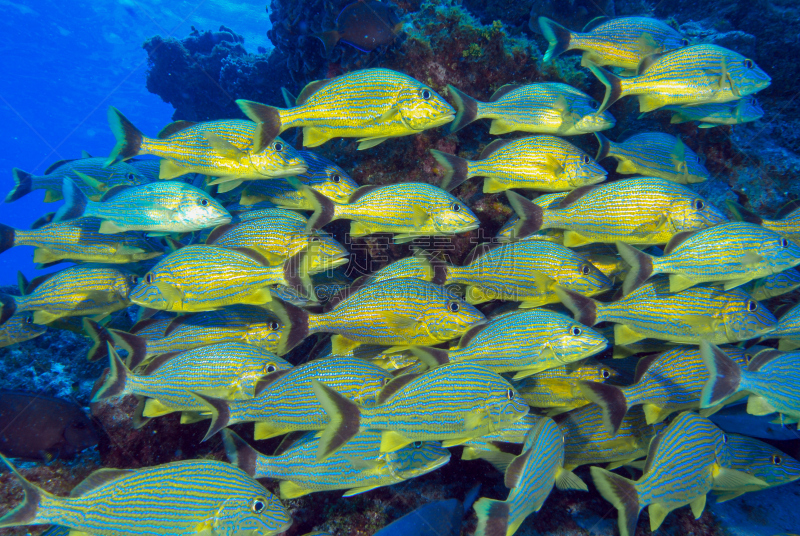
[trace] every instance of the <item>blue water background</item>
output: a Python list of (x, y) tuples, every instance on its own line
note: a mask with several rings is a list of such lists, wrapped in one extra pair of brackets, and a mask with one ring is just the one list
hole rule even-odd
[[(183, 1), (136, 0), (106, 1), (33, 0), (22, 2), (0, 0), (0, 126), (0, 200), (13, 187), (12, 168), (16, 167), (40, 175), (56, 160), (78, 158), (84, 149), (94, 156), (106, 156), (115, 143), (107, 125), (106, 110), (110, 104), (119, 108), (146, 134), (155, 135), (171, 118), (174, 109), (145, 88), (147, 56), (141, 45), (148, 37), (158, 34), (182, 39), (188, 35), (193, 25), (200, 30), (217, 30), (222, 23), (244, 36), (246, 50), (255, 53), (258, 47), (272, 48), (265, 32), (271, 27), (264, 0), (239, 0), (232, 2), (221, 0)], [(44, 191), (38, 190), (13, 203), (0, 203), (0, 222), (18, 228), (26, 228), (43, 213), (56, 210), (62, 203), (43, 203)], [(30, 278), (45, 272), (36, 270), (32, 261), (33, 247), (17, 247), (0, 254), (0, 285), (15, 284), (18, 269)], [(67, 266), (63, 264), (49, 271)]]

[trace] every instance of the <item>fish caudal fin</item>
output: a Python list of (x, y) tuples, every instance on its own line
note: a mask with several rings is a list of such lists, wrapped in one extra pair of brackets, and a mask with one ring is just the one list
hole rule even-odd
[(252, 101), (241, 99), (235, 100), (240, 109), (249, 119), (257, 124), (251, 149), (252, 153), (257, 153), (262, 151), (273, 142), (282, 130), (282, 122), (279, 109), (274, 107)]
[(9, 203), (17, 200), (26, 195), (32, 191), (32, 175), (29, 173), (17, 168), (12, 168), (12, 175), (15, 185), (5, 198), (5, 202)]
[(330, 31), (322, 32), (313, 34), (313, 37), (315, 37), (321, 41), (324, 47), (325, 51), (325, 56), (329, 58), (334, 48), (339, 41), (340, 40), (340, 36), (339, 32), (335, 30)]
[(430, 149), (430, 151), (436, 161), (441, 167), (444, 175), (439, 187), (447, 191), (451, 191), (470, 178), (469, 171), (469, 162), (463, 158), (434, 149)]
[(56, 212), (53, 221), (57, 222), (76, 219), (84, 216), (89, 200), (83, 193), (72, 179), (65, 178), (63, 181), (62, 190), (64, 198), (64, 204)]
[(128, 355), (127, 364), (129, 368), (134, 369), (142, 363), (146, 357), (147, 349), (147, 343), (145, 339), (139, 336), (117, 330), (111, 329), (108, 331), (115, 345), (126, 351)]
[(726, 204), (734, 216), (735, 220), (753, 223), (759, 225), (763, 224), (763, 219), (756, 214), (746, 209), (741, 205), (731, 200), (727, 200)]
[(546, 63), (569, 49), (572, 36), (571, 31), (548, 18), (542, 16), (537, 19), (543, 35), (548, 42), (549, 46), (543, 58)]
[(626, 296), (640, 287), (654, 274), (653, 258), (630, 245), (622, 242), (617, 242), (616, 245), (621, 258), (631, 267), (623, 282), (623, 294)]
[(319, 242), (313, 242), (312, 240), (306, 248), (285, 261), (283, 270), (284, 272), (284, 279), (287, 286), (297, 291), (300, 295), (313, 301), (317, 301), (312, 281), (309, 274), (309, 270), (311, 266), (311, 260), (319, 255)]
[(277, 354), (282, 355), (286, 354), (306, 338), (310, 335), (309, 324), (309, 313), (306, 311), (287, 302), (283, 302), (279, 300), (274, 300), (264, 305), (265, 307), (274, 313), (279, 319), (280, 323), (284, 326), (278, 343)]
[(113, 342), (112, 337), (108, 330), (89, 318), (84, 318), (82, 322), (83, 330), (93, 340), (93, 345), (87, 353), (87, 360), (94, 361), (108, 357), (108, 344)]
[(448, 85), (449, 94), (453, 97), (457, 112), (455, 117), (449, 128), (449, 133), (454, 133), (477, 119), (479, 111), (479, 102), (475, 99), (458, 89), (452, 85)]
[(356, 435), (359, 431), (361, 420), (361, 410), (359, 406), (333, 389), (313, 378), (312, 388), (319, 401), (330, 419), (330, 421), (319, 440), (319, 449), (317, 453), (317, 459), (321, 461), (329, 457)]
[(588, 326), (593, 326), (602, 320), (598, 315), (598, 305), (601, 305), (597, 301), (560, 286), (555, 286), (554, 291), (561, 301), (573, 314), (576, 321)]
[(207, 432), (201, 442), (204, 442), (229, 425), (230, 419), (230, 407), (226, 400), (203, 395), (192, 391), (187, 391), (194, 397), (196, 401), (204, 405), (206, 409), (203, 413), (210, 412), (211, 419), (211, 423)]
[(521, 195), (511, 190), (505, 192), (511, 206), (519, 218), (519, 222), (514, 227), (514, 238), (521, 239), (533, 234), (542, 228), (544, 217), (544, 209)]
[(257, 459), (259, 454), (255, 449), (233, 431), (225, 429), (222, 433), (223, 442), (226, 454), (231, 464), (239, 467), (252, 477), (255, 477)]
[(0, 459), (10, 470), (17, 478), (23, 489), (24, 495), (24, 499), (18, 506), (7, 513), (0, 518), (0, 528), (6, 527), (30, 525), (39, 523), (37, 517), (42, 496), (55, 497), (31, 483), (21, 475), (6, 457), (0, 454)]
[(449, 352), (444, 349), (421, 346), (413, 346), (409, 348), (413, 355), (430, 369), (438, 368), (438, 367), (449, 363)]
[(716, 405), (737, 392), (740, 387), (742, 372), (740, 366), (718, 347), (705, 341), (701, 341), (700, 348), (701, 355), (706, 366), (710, 373), (710, 377), (703, 389), (700, 400), (700, 407), (704, 409)]
[(506, 536), (508, 528), (510, 513), (509, 505), (504, 501), (495, 500), (483, 497), (476, 502), (473, 506), (477, 516), (478, 521), (475, 536)]
[(5, 324), (12, 315), (16, 312), (17, 306), (16, 302), (13, 296), (4, 293), (0, 293), (0, 325)]
[(121, 161), (127, 160), (139, 154), (144, 136), (119, 110), (112, 106), (108, 109), (108, 119), (109, 125), (116, 139), (116, 144), (105, 163), (106, 167)]
[(611, 105), (623, 96), (622, 79), (619, 77), (602, 68), (590, 63), (588, 67), (593, 72), (600, 82), (606, 86), (606, 91), (603, 102), (596, 113), (601, 114), (607, 110)]
[(0, 253), (4, 252), (14, 246), (16, 233), (16, 230), (13, 228), (4, 224), (0, 224)]
[(611, 144), (610, 140), (598, 132), (594, 132), (594, 134), (597, 139), (599, 146), (597, 154), (595, 160), (598, 162), (603, 159), (609, 156), (611, 148)]
[(634, 482), (597, 466), (592, 466), (590, 469), (595, 485), (602, 496), (618, 509), (618, 519), (620, 536), (634, 536), (639, 515), (641, 508), (638, 493), (634, 486)]
[(107, 347), (110, 363), (110, 368), (103, 383), (98, 389), (92, 398), (92, 402), (96, 402), (108, 398), (124, 394), (127, 379), (131, 372), (125, 365), (113, 347), (108, 343)]
[(606, 429), (612, 436), (616, 435), (628, 410), (628, 405), (627, 400), (622, 390), (615, 386), (597, 382), (583, 381), (578, 384), (582, 394), (588, 399), (598, 405), (601, 409), (603, 417), (603, 422)]
[(320, 229), (335, 219), (335, 211), (336, 203), (319, 192), (301, 183), (295, 177), (290, 177), (286, 179), (311, 205), (313, 209), (312, 215), (308, 218), (308, 222), (306, 228), (306, 232)]

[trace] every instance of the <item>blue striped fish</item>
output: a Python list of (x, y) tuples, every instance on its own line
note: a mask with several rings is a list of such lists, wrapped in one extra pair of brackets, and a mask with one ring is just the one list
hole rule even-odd
[(666, 133), (650, 132), (636, 134), (621, 142), (613, 142), (598, 133), (594, 133), (600, 145), (595, 159), (599, 162), (608, 156), (618, 160), (617, 173), (659, 177), (683, 184), (703, 182), (709, 178), (709, 173), (695, 152), (684, 144), (680, 139)]
[(608, 173), (588, 155), (567, 141), (555, 136), (540, 135), (524, 137), (514, 140), (496, 140), (487, 145), (476, 160), (472, 161), (434, 149), (429, 150), (443, 170), (442, 188), (452, 190), (470, 178), (477, 176), (484, 177), (483, 193), (494, 193), (516, 188), (550, 191), (564, 191), (602, 182)]
[(690, 106), (665, 106), (661, 109), (673, 112), (670, 123), (675, 124), (693, 121), (698, 122), (698, 128), (712, 128), (718, 125), (735, 125), (758, 120), (764, 115), (764, 111), (754, 96), (750, 95), (741, 99), (724, 103), (703, 104)]
[(170, 179), (192, 172), (218, 178), (211, 183), (227, 183), (223, 191), (239, 185), (242, 180), (290, 176), (305, 172), (307, 168), (305, 161), (293, 147), (279, 138), (270, 140), (262, 144), (254, 140), (258, 129), (255, 123), (244, 120), (224, 120), (196, 123), (185, 121), (178, 121), (165, 127), (157, 138), (146, 137), (124, 116), (115, 107), (110, 107), (108, 113), (109, 126), (118, 141), (107, 160), (107, 166), (140, 155), (153, 155), (161, 157), (159, 179)]
[(288, 128), (303, 127), (303, 146), (316, 147), (335, 137), (358, 137), (358, 150), (363, 150), (379, 144), (388, 138), (414, 134), (449, 123), (454, 119), (455, 111), (447, 102), (428, 86), (402, 73), (382, 68), (372, 68), (349, 72), (332, 79), (310, 82), (297, 97), (295, 108), (283, 109), (240, 99), (237, 103), (245, 115), (258, 124), (255, 140), (256, 147), (266, 145), (276, 136)]
[(325, 459), (337, 451), (360, 430), (382, 430), (381, 452), (391, 452), (417, 441), (442, 441), (445, 447), (459, 444), (466, 440), (499, 430), (526, 415), (530, 408), (509, 383), (497, 373), (477, 364), (466, 361), (448, 364), (421, 374), (405, 374), (397, 377), (382, 389), (374, 404), (368, 406), (356, 403), (322, 380), (312, 380), (312, 387), (330, 420), (320, 439), (318, 458)]
[[(773, 446), (754, 438), (738, 434), (728, 433), (727, 437), (726, 448), (730, 455), (727, 467), (755, 476), (765, 482), (768, 487), (780, 486), (800, 479), (800, 462)], [(751, 484), (727, 490), (712, 490), (717, 494), (716, 503), (724, 502), (735, 498), (746, 492), (764, 489), (764, 486)]]
[(226, 426), (242, 422), (255, 422), (255, 439), (266, 439), (295, 431), (324, 429), (330, 420), (311, 387), (315, 381), (320, 381), (360, 404), (372, 405), (380, 391), (392, 378), (389, 372), (361, 358), (346, 356), (336, 356), (311, 361), (288, 370), (271, 374), (257, 384), (255, 398), (228, 401), (198, 394), (198, 400), (203, 400), (207, 407), (202, 413), (211, 415), (212, 420), (205, 439), (209, 438)]
[(345, 489), (344, 497), (356, 495), (379, 487), (388, 486), (431, 472), (446, 464), (450, 458), (450, 452), (433, 442), (416, 442), (395, 452), (385, 453), (380, 452), (381, 433), (368, 431), (359, 433), (340, 450), (325, 460), (319, 462), (317, 455), (319, 440), (312, 431), (305, 435), (279, 455), (267, 456), (258, 452), (233, 432), (224, 429), (223, 438), (226, 452), (231, 463), (239, 467), (255, 479), (267, 478), (280, 480), (280, 497), (285, 500), (302, 496), (314, 492)]
[(307, 229), (318, 229), (334, 220), (351, 219), (350, 237), (361, 237), (375, 233), (393, 233), (395, 243), (406, 242), (420, 236), (435, 236), (461, 233), (479, 228), (479, 221), (472, 211), (460, 200), (442, 189), (426, 183), (407, 182), (379, 186), (375, 185), (361, 187), (352, 195), (347, 204), (339, 204), (304, 186), (300, 186), (302, 192), (315, 208), (314, 214), (310, 217)]
[(130, 186), (148, 183), (149, 179), (128, 163), (119, 163), (106, 167), (104, 158), (83, 158), (72, 160), (59, 160), (47, 168), (44, 175), (37, 176), (16, 168), (11, 171), (15, 185), (5, 198), (5, 202), (11, 202), (19, 199), (34, 190), (41, 189), (45, 190), (44, 202), (54, 202), (63, 199), (62, 187), (64, 178), (73, 179), (84, 195), (93, 200), (99, 200), (107, 189), (120, 185)]
[(591, 467), (592, 476), (600, 494), (618, 509), (620, 536), (634, 536), (640, 511), (649, 505), (650, 531), (658, 529), (669, 512), (686, 505), (690, 505), (695, 518), (699, 518), (705, 507), (707, 493), (715, 486), (725, 487), (732, 482), (764, 483), (759, 479), (726, 467), (724, 458), (725, 440), (723, 433), (708, 420), (690, 412), (683, 412), (651, 443), (642, 477), (635, 482), (598, 467)]
[(531, 514), (539, 511), (555, 484), (560, 489), (588, 490), (584, 482), (573, 473), (563, 468), (564, 456), (564, 438), (558, 426), (550, 418), (543, 418), (527, 434), (523, 447), (523, 452), (511, 462), (506, 471), (504, 480), (506, 487), (511, 490), (506, 501), (501, 501), (482, 497), (473, 506), (478, 518), (475, 536), (512, 536), (527, 517)]
[(0, 325), (6, 322), (13, 314), (32, 311), (34, 324), (47, 324), (64, 317), (77, 316), (104, 315), (130, 306), (129, 295), (137, 280), (136, 276), (127, 275), (114, 268), (83, 266), (75, 266), (34, 279), (21, 297), (0, 294)]
[[(148, 182), (152, 182), (158, 180), (160, 171), (161, 159), (157, 158), (136, 158), (123, 163), (134, 167), (142, 177), (147, 179)], [(108, 167), (111, 168), (120, 164), (118, 163)], [(105, 163), (105, 159), (103, 159), (103, 163)]]
[(674, 237), (664, 250), (664, 254), (659, 257), (649, 255), (623, 243), (617, 243), (620, 254), (631, 267), (622, 286), (627, 295), (657, 273), (669, 274), (669, 292), (677, 292), (701, 283), (721, 282), (724, 289), (736, 288), (754, 279), (772, 275), (800, 264), (800, 246), (769, 229), (748, 222), (728, 222), (689, 234), (681, 234)]
[(522, 418), (513, 422), (494, 432), (462, 442), (463, 448), (461, 460), (485, 459), (494, 465), (499, 470), (504, 473), (508, 465), (515, 456), (503, 450), (507, 444), (523, 444), (528, 433), (543, 417), (529, 413)]
[(515, 228), (516, 236), (524, 237), (540, 229), (564, 229), (564, 246), (574, 247), (594, 242), (642, 244), (654, 245), (667, 243), (677, 233), (698, 230), (728, 221), (719, 209), (685, 186), (658, 177), (642, 177), (615, 181), (609, 183), (576, 189), (565, 197), (556, 207), (543, 208), (514, 193), (509, 195), (512, 206), (521, 218)]
[[(687, 46), (690, 42), (683, 35), (661, 20), (645, 17), (622, 17), (609, 20), (584, 33), (573, 32), (545, 17), (538, 17), (538, 25), (550, 45), (544, 56), (546, 62), (569, 50), (583, 50), (581, 65), (585, 67), (592, 64), (613, 66), (635, 71), (643, 59), (649, 55), (662, 53)], [(535, 32), (534, 25), (537, 21), (532, 14), (530, 25)]]
[(772, 349), (762, 350), (751, 359), (745, 368), (734, 361), (723, 351), (714, 345), (703, 343), (701, 349), (703, 360), (710, 373), (710, 377), (703, 389), (701, 397), (701, 408), (712, 407), (739, 393), (748, 393), (747, 413), (754, 415), (767, 415), (776, 412), (780, 413), (779, 422), (786, 424), (797, 424), (800, 419), (800, 352), (784, 352)]
[(452, 133), (477, 120), (487, 118), (492, 120), (489, 134), (496, 135), (516, 131), (553, 134), (562, 136), (583, 134), (612, 128), (615, 124), (615, 119), (607, 112), (597, 114), (599, 103), (581, 91), (566, 84), (554, 82), (546, 82), (523, 85), (505, 84), (492, 94), (489, 102), (480, 102), (451, 85), (447, 85), (449, 92), (456, 102), (457, 114), (449, 129)]
[[(612, 287), (611, 281), (591, 263), (567, 247), (552, 242), (540, 240), (524, 240), (492, 247), (465, 266), (447, 265), (445, 284), (457, 283), (465, 286), (465, 296), (468, 303), (477, 304), (496, 299), (519, 301), (524, 309), (558, 302), (559, 298), (554, 289), (558, 286), (589, 296), (604, 292)], [(481, 250), (479, 245), (475, 253)]]
[(448, 350), (422, 347), (412, 348), (412, 352), (419, 358), (435, 367), (449, 362), (467, 361), (484, 366), (498, 373), (519, 371), (512, 377), (516, 380), (550, 369), (578, 361), (602, 351), (607, 347), (608, 341), (595, 331), (575, 322), (567, 316), (541, 309), (508, 313), (493, 319), (487, 324), (473, 327), (460, 340), (456, 348)]
[(128, 231), (142, 230), (160, 234), (176, 232), (190, 232), (231, 222), (231, 216), (219, 203), (204, 192), (188, 184), (178, 181), (167, 181), (152, 183), (134, 187), (120, 187), (110, 191), (98, 202), (91, 201), (82, 194), (72, 180), (65, 179), (64, 187), (65, 203), (55, 214), (54, 221), (58, 222), (86, 217), (94, 217), (102, 220), (99, 229), (99, 234), (112, 234)]
[(800, 271), (794, 269), (791, 269), (755, 280), (747, 284), (742, 288), (757, 301), (762, 301), (788, 293), (800, 287)]
[(306, 217), (299, 213), (292, 210), (275, 207), (262, 208), (246, 211), (237, 215), (238, 220), (242, 222), (257, 219), (272, 219), (271, 225), (274, 225), (281, 229), (293, 230), (297, 228), (298, 222), (302, 222), (303, 226), (309, 221)]
[(10, 346), (22, 342), (33, 339), (43, 334), (47, 331), (47, 327), (33, 322), (33, 315), (29, 313), (23, 313), (12, 316), (4, 323), (0, 327), (0, 348)]
[(130, 297), (131, 301), (141, 306), (160, 310), (190, 312), (207, 311), (234, 304), (244, 304), (261, 305), (272, 300), (269, 287), (275, 285), (296, 286), (302, 290), (310, 287), (308, 276), (309, 263), (306, 257), (309, 250), (313, 253), (315, 244), (311, 243), (310, 247), (278, 266), (271, 266), (268, 260), (255, 249), (231, 249), (209, 245), (187, 246), (168, 255), (152, 268), (132, 291)]
[(594, 65), (587, 66), (606, 87), (605, 98), (599, 110), (604, 111), (619, 98), (630, 95), (638, 95), (640, 112), (647, 112), (669, 105), (686, 105), (712, 103), (722, 103), (736, 100), (761, 90), (770, 85), (771, 79), (754, 61), (738, 53), (716, 45), (700, 44), (675, 50), (662, 55), (649, 56), (639, 64), (637, 77), (622, 78)]
[[(520, 227), (520, 216), (517, 214), (513, 214), (500, 229), (494, 237), (500, 241), (515, 241)], [(529, 239), (538, 239), (552, 241), (563, 245), (564, 235), (563, 230), (557, 229), (544, 229), (537, 231), (520, 238)], [(543, 208), (549, 208), (552, 206), (557, 206), (562, 199), (567, 196), (569, 192), (555, 192), (548, 194), (543, 194), (531, 200), (531, 202)]]
[(669, 283), (666, 279), (657, 278), (640, 287), (628, 295), (612, 303), (601, 303), (568, 290), (556, 288), (563, 304), (573, 312), (577, 321), (589, 326), (604, 321), (614, 322), (614, 340), (616, 345), (625, 345), (648, 338), (652, 338), (687, 344), (698, 344), (704, 340), (720, 344), (743, 341), (771, 332), (778, 322), (769, 310), (739, 289), (724, 290), (714, 287), (693, 287), (674, 294), (670, 292)]
[[(600, 406), (603, 412), (604, 423), (609, 434), (615, 434), (627, 412), (633, 406), (642, 405), (648, 425), (661, 422), (673, 412), (699, 408), (702, 390), (709, 378), (699, 347), (692, 346), (679, 346), (674, 349), (658, 354), (654, 354), (641, 358), (637, 364), (634, 383), (627, 387), (618, 387), (613, 385), (588, 382), (582, 383), (580, 388), (584, 396)], [(750, 355), (745, 350), (734, 347), (728, 347), (723, 350), (729, 357), (742, 366), (746, 366)]]
[(367, 284), (338, 303), (329, 311), (322, 313), (311, 313), (289, 304), (275, 301), (268, 306), (280, 319), (282, 324), (290, 328), (282, 334), (277, 353), (282, 356), (311, 334), (322, 332), (334, 333), (333, 354), (341, 354), (347, 347), (359, 344), (374, 344), (388, 346), (434, 345), (451, 340), (462, 335), (473, 326), (486, 320), (484, 315), (474, 307), (441, 286), (414, 278), (399, 278)]
[(747, 210), (735, 203), (728, 201), (728, 205), (734, 213), (737, 219), (760, 225), (766, 228), (774, 231), (800, 245), (800, 208), (796, 208), (779, 219), (771, 219), (763, 218)]
[(288, 529), (293, 521), (278, 499), (242, 470), (227, 463), (206, 459), (188, 460), (139, 469), (117, 469), (105, 468), (95, 472), (73, 489), (69, 497), (56, 496), (27, 481), (1, 454), (0, 459), (13, 471), (25, 493), (25, 501), (0, 518), (0, 527), (52, 524), (64, 526), (76, 532), (106, 536), (134, 536), (178, 534), (215, 534), (230, 536), (245, 533), (263, 536), (275, 535)]
[(784, 350), (795, 350), (798, 346), (798, 339), (800, 339), (800, 302), (782, 314), (775, 329), (769, 333), (769, 338), (779, 338), (779, 349)]

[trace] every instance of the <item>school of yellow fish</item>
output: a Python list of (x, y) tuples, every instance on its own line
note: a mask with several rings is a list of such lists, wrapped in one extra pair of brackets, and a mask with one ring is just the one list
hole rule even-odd
[[(553, 82), (502, 86), (484, 103), (450, 85), (445, 96), (403, 73), (375, 67), (311, 83), (284, 108), (237, 100), (248, 120), (175, 121), (150, 138), (114, 107), (108, 119), (118, 142), (108, 157), (56, 162), (42, 177), (14, 169), (15, 184), (7, 203), (42, 188), (48, 201), (64, 201), (27, 231), (0, 225), (0, 250), (27, 245), (41, 267), (68, 261), (75, 265), (30, 281), (20, 276), (20, 296), (0, 295), (3, 346), (40, 336), (45, 326), (81, 331), (95, 341), (88, 358), (109, 360), (109, 369), (93, 401), (133, 394), (139, 401), (133, 425), (177, 411), (183, 423), (209, 422), (207, 439), (220, 432), (230, 463), (193, 459), (138, 470), (102, 469), (80, 484), (69, 497), (57, 497), (20, 477), (25, 501), (0, 519), (0, 527), (50, 523), (95, 535), (281, 533), (293, 522), (282, 503), (255, 479), (278, 479), (282, 500), (339, 488), (349, 496), (426, 474), (449, 462), (451, 447), (461, 446), (463, 459), (485, 459), (503, 473), (508, 498), (482, 498), (475, 503), (479, 536), (510, 536), (542, 506), (552, 489), (588, 490), (573, 470), (586, 464), (596, 489), (619, 511), (619, 533), (633, 536), (641, 510), (649, 506), (650, 528), (656, 530), (670, 511), (688, 505), (698, 518), (711, 491), (719, 501), (800, 479), (800, 462), (755, 438), (724, 433), (706, 417), (747, 397), (747, 412), (796, 426), (800, 417), (800, 312), (797, 306), (778, 319), (759, 301), (800, 288), (800, 211), (769, 221), (734, 205), (735, 222), (690, 187), (709, 178), (701, 157), (676, 137), (660, 132), (640, 133), (615, 142), (599, 133), (616, 125), (607, 108), (620, 98), (636, 94), (642, 113), (666, 107), (676, 113), (673, 122), (698, 121), (703, 128), (758, 119), (754, 95), (771, 80), (751, 59), (717, 45), (693, 44), (671, 26), (649, 17), (619, 17), (579, 34), (541, 16), (537, 22), (550, 45), (544, 61), (570, 50), (582, 50), (583, 63), (607, 88), (601, 103), (573, 87)], [(494, 141), (472, 160), (432, 149), (442, 180), (437, 184), (400, 182), (359, 187), (340, 166), (278, 137), (288, 128), (302, 128), (302, 146), (314, 148), (334, 138), (357, 138), (359, 151), (447, 124), (451, 133), (481, 119), (491, 119), (490, 135), (518, 132), (534, 134)], [(352, 238), (389, 232), (398, 243), (477, 230), (480, 220), (451, 190), (474, 177), (483, 177), (483, 192), (503, 192), (515, 214), (491, 242), (477, 246), (460, 267), (424, 250), (352, 281), (341, 272), (350, 252), (322, 228), (336, 219), (349, 220)], [(253, 421), (256, 440), (286, 435), (279, 454), (262, 455), (226, 426)], [(110, 313), (139, 305), (140, 319), (128, 332), (108, 328)], [(589, 133), (600, 143), (596, 160), (564, 138)], [(607, 171), (597, 162), (610, 156), (630, 178), (606, 182)], [(315, 359), (281, 358), (300, 345), (309, 353), (316, 340)], [(622, 465), (642, 473), (636, 481), (611, 472)], [(779, 349), (749, 343), (779, 339)], [(504, 302), (487, 316), (485, 302)], [(596, 358), (605, 350), (621, 361)]]

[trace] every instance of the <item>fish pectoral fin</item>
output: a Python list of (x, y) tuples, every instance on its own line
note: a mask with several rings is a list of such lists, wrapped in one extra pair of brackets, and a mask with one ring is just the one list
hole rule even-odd
[(357, 469), (364, 471), (371, 471), (376, 469), (381, 465), (380, 461), (375, 459), (370, 460), (366, 460), (352, 456), (342, 456), (352, 466)]
[(257, 440), (267, 439), (283, 435), (292, 432), (292, 430), (278, 427), (268, 422), (260, 421), (255, 423), (254, 428), (254, 439)]
[(416, 318), (390, 311), (384, 311), (381, 313), (387, 323), (394, 327), (404, 330), (415, 330), (417, 326), (424, 324)]
[(412, 217), (411, 219), (412, 223), (416, 229), (422, 228), (427, 221), (431, 217), (427, 210), (423, 207), (418, 205), (412, 205)]
[(649, 506), (648, 511), (650, 518), (650, 525), (651, 531), (655, 531), (659, 528), (663, 521), (670, 511), (667, 507), (659, 503), (651, 503)]
[(103, 234), (115, 234), (125, 232), (127, 228), (120, 226), (113, 222), (109, 220), (102, 220), (98, 233)]
[[(395, 104), (387, 109), (379, 118), (371, 124), (378, 124), (391, 121), (399, 114), (401, 109), (399, 105)], [(402, 121), (402, 118), (399, 119)]]
[(690, 501), (690, 506), (695, 519), (698, 519), (702, 514), (705, 508), (707, 495), (706, 494), (702, 494), (691, 502)]
[(765, 481), (745, 472), (719, 466), (716, 463), (713, 469), (713, 489), (728, 490), (737, 490), (751, 486), (755, 486), (761, 488), (770, 487)]
[(181, 412), (180, 423), (183, 424), (191, 424), (205, 420), (209, 419), (211, 417), (209, 415), (205, 415), (200, 412), (186, 411)]
[(156, 417), (165, 415), (176, 411), (175, 409), (167, 406), (157, 399), (150, 398), (146, 400), (144, 408), (142, 415), (145, 417)]
[(679, 292), (686, 289), (691, 287), (697, 284), (697, 282), (692, 280), (685, 276), (681, 274), (670, 274), (669, 277), (670, 292), (673, 293)]
[(315, 127), (307, 126), (303, 128), (303, 145), (306, 147), (315, 147), (326, 143), (331, 137)]
[(238, 161), (246, 155), (246, 153), (238, 148), (230, 142), (222, 138), (218, 135), (212, 132), (205, 131), (201, 131), (201, 134), (211, 146), (216, 153), (226, 158)]
[(481, 427), (484, 423), (487, 416), (487, 412), (482, 408), (478, 408), (468, 412), (465, 416), (464, 421), (464, 426), (466, 430), (474, 430)]
[(751, 394), (748, 398), (747, 407), (747, 413), (753, 415), (759, 416), (771, 414), (777, 411), (765, 398), (760, 396)]
[(714, 332), (718, 330), (720, 321), (716, 316), (703, 315), (697, 314), (699, 315), (682, 315), (677, 317), (677, 320), (684, 324), (691, 326), (697, 331)]
[(288, 499), (297, 498), (313, 492), (314, 490), (303, 486), (302, 484), (289, 480), (280, 481), (279, 488), (279, 494), (281, 499)]
[(614, 327), (614, 339), (615, 345), (618, 344), (622, 345), (631, 344), (647, 338), (645, 336), (635, 331), (625, 324), (616, 324)]
[(258, 289), (248, 296), (242, 299), (240, 303), (255, 305), (262, 305), (268, 303), (272, 301), (272, 296), (271, 291), (269, 287), (262, 287), (264, 288)]
[(588, 491), (588, 488), (584, 481), (572, 472), (567, 470), (562, 467), (559, 467), (556, 472), (555, 479), (555, 485), (560, 490), (573, 490)]
[(331, 351), (333, 355), (348, 355), (355, 348), (361, 344), (360, 342), (352, 340), (338, 334), (334, 334), (331, 338), (331, 343), (332, 347)]
[(387, 430), (382, 432), (380, 452), (393, 452), (413, 443), (413, 440), (406, 437), (395, 431)]
[(383, 486), (383, 484), (378, 484), (380, 485), (358, 487), (352, 488), (346, 491), (343, 495), (344, 497), (348, 497), (363, 493)]
[(544, 167), (553, 174), (557, 178), (562, 176), (564, 172), (564, 168), (563, 164), (559, 161), (551, 154), (547, 154), (545, 157), (545, 163)]
[(588, 244), (593, 243), (595, 240), (579, 233), (575, 231), (566, 230), (564, 233), (564, 246), (571, 248)]
[(744, 255), (740, 261), (740, 264), (749, 265), (753, 265), (760, 264), (764, 263), (765, 260), (763, 256), (755, 252), (749, 252)]
[(655, 404), (645, 403), (643, 406), (643, 410), (645, 414), (647, 424), (653, 424), (658, 423), (664, 420), (664, 419), (672, 412)]

